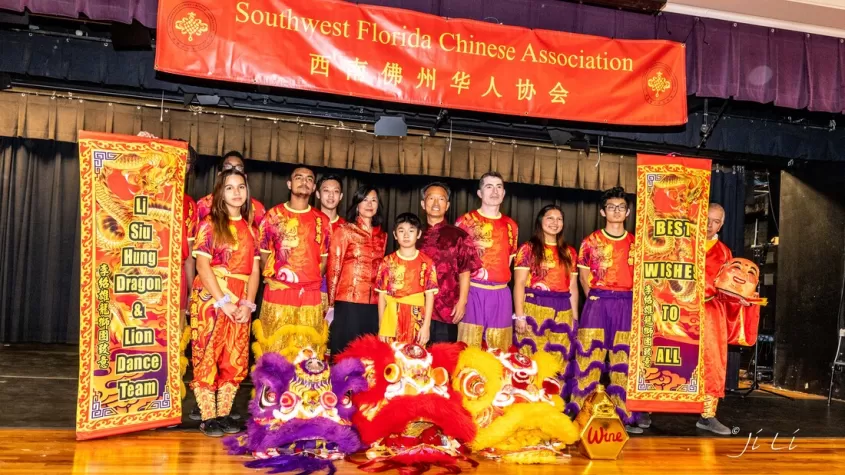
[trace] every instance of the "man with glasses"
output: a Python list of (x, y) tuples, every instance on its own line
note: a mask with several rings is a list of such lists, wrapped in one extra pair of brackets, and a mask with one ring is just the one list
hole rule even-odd
[[(217, 172), (218, 177), (222, 172), (233, 168), (245, 173), (245, 169), (244, 158), (242, 154), (236, 151), (230, 151), (224, 155), (221, 169)], [(253, 196), (251, 199), (251, 209), (250, 224), (255, 228), (256, 232), (262, 221), (266, 211), (264, 205)], [(197, 201), (197, 214), (198, 222), (201, 222), (205, 217), (211, 213), (212, 198), (212, 194), (209, 194)]]
[[(616, 187), (604, 192), (601, 201), (600, 215), (606, 218), (606, 227), (591, 234), (582, 242), (577, 263), (581, 284), (587, 297), (580, 319), (575, 348), (577, 385), (572, 392), (572, 402), (579, 411), (586, 398), (596, 389), (604, 368), (608, 369), (610, 383), (607, 388), (607, 393), (615, 404), (628, 432), (638, 434), (643, 432), (642, 428), (650, 426), (650, 419), (647, 414), (634, 414), (628, 411), (625, 403), (626, 395), (628, 361), (632, 314), (633, 258), (631, 248), (634, 243), (634, 235), (625, 231), (624, 224), (630, 212), (628, 199), (623, 188)], [(604, 361), (609, 357), (609, 365)]]
[(259, 237), (262, 265), (265, 285), (259, 319), (254, 325), (256, 343), (254, 347), (256, 359), (266, 352), (277, 352), (292, 360), (304, 346), (310, 346), (321, 355), (325, 353), (327, 337), (327, 328), (325, 324), (320, 291), (322, 276), (325, 271), (331, 233), (330, 220), (324, 213), (310, 206), (309, 201), (316, 188), (314, 172), (306, 167), (298, 167), (293, 170), (287, 183), (291, 193), (289, 201), (272, 208), (261, 221)]

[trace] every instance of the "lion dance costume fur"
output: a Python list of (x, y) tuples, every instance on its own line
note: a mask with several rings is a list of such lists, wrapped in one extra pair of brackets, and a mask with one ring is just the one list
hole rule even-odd
[(345, 351), (337, 356), (338, 365), (346, 364), (350, 360), (360, 360), (364, 365), (369, 389), (353, 395), (352, 400), (358, 410), (353, 416), (353, 422), (358, 429), (363, 442), (368, 445), (367, 461), (359, 465), (360, 470), (378, 472), (396, 468), (404, 475), (413, 475), (423, 473), (433, 466), (445, 467), (449, 473), (460, 473), (459, 462), (465, 462), (475, 467), (478, 463), (466, 456), (468, 450), (464, 445), (475, 437), (476, 427), (470, 414), (462, 405), (460, 393), (450, 388), (450, 378), (464, 345), (451, 343), (434, 344), (429, 350), (416, 344), (386, 343), (373, 336), (364, 336), (350, 343)]
[(496, 349), (485, 350), (473, 347), (465, 349), (461, 353), (452, 383), (454, 389), (462, 394), (464, 405), (473, 416), (478, 429), (470, 448), (486, 457), (504, 462), (526, 464), (555, 463), (561, 460), (563, 450), (567, 445), (576, 443), (579, 438), (578, 427), (563, 413), (564, 402), (560, 396), (561, 387), (556, 375), (563, 369), (560, 359), (542, 350), (529, 357), (516, 351), (506, 352)]
[(257, 459), (246, 463), (248, 468), (269, 468), (271, 473), (298, 471), (300, 475), (306, 475), (319, 470), (328, 470), (330, 475), (336, 471), (333, 461), (364, 448), (350, 422), (355, 409), (348, 395), (367, 389), (363, 363), (356, 359), (348, 359), (330, 368), (322, 359), (323, 355), (310, 348), (302, 349), (292, 363), (277, 353), (268, 353), (260, 358), (252, 375), (256, 393), (249, 406), (251, 418), (247, 423), (247, 434), (227, 438), (224, 442), (231, 455), (252, 455)]

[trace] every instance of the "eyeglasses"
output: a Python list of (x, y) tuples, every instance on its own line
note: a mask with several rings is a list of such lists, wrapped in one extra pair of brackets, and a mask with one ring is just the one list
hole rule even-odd
[(229, 170), (234, 169), (242, 173), (244, 173), (244, 166), (242, 165), (234, 165), (226, 163), (227, 164), (223, 164), (222, 169), (222, 171), (226, 171)]
[(628, 209), (626, 205), (608, 205), (605, 207), (606, 211), (611, 212), (615, 211), (624, 212)]

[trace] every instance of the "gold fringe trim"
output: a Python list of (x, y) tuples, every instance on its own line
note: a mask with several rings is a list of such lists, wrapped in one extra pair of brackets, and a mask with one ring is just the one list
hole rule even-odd
[(483, 326), (475, 324), (461, 322), (458, 325), (458, 341), (465, 343), (469, 347), (481, 348), (483, 340), (484, 330)]
[(704, 400), (704, 410), (702, 413), (702, 418), (711, 418), (716, 416), (719, 399), (715, 397), (707, 395)]
[(497, 348), (505, 352), (509, 350), (513, 343), (513, 326), (503, 328), (487, 328), (485, 333), (486, 341), (488, 348)]
[(502, 456), (501, 461), (506, 463), (519, 464), (554, 464), (559, 462), (559, 455), (549, 450), (532, 450), (530, 451), (517, 452), (508, 454)]
[(265, 330), (260, 319), (253, 322), (253, 333), (256, 339), (252, 347), (256, 361), (265, 353), (270, 352), (279, 353), (291, 362), (304, 347), (312, 347), (317, 354), (321, 356), (325, 354), (328, 338), (328, 325), (323, 323), (321, 331), (317, 331), (314, 327), (307, 325), (295, 325), (291, 324), (282, 326), (269, 336), (265, 336)]
[(493, 448), (505, 451), (512, 451), (543, 444), (548, 441), (565, 443), (569, 445), (574, 444), (579, 440), (579, 430), (577, 424), (573, 423), (562, 411), (563, 401), (557, 395), (554, 407), (545, 403), (525, 404), (515, 404), (506, 408), (504, 414), (492, 421), (487, 427), (478, 430), (476, 437), (471, 444), (472, 450), (480, 450), (486, 448)]

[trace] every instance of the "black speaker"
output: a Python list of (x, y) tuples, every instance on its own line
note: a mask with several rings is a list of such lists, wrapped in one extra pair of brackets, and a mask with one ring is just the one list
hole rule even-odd
[(151, 50), (151, 30), (136, 21), (128, 25), (120, 23), (112, 22), (110, 26), (111, 36), (113, 46), (115, 50)]
[(8, 25), (27, 26), (29, 25), (29, 11), (24, 11), (23, 13), (19, 13), (7, 11), (0, 11), (0, 24)]

